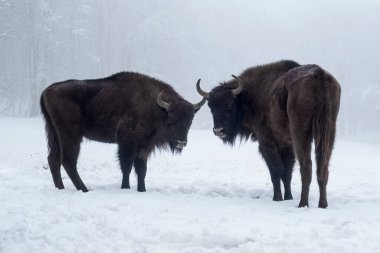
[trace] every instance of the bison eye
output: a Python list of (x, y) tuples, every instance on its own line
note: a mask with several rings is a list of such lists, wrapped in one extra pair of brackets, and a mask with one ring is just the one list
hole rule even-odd
[(173, 124), (175, 121), (175, 117), (174, 116), (169, 114), (167, 123), (169, 124)]

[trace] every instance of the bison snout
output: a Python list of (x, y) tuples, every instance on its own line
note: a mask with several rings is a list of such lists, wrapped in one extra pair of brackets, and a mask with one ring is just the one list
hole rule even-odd
[(185, 139), (185, 141), (177, 140), (177, 142), (176, 147), (180, 149), (184, 148), (186, 146), (187, 142)]
[(213, 131), (216, 136), (220, 138), (225, 138), (226, 136), (224, 129), (225, 128), (214, 128)]

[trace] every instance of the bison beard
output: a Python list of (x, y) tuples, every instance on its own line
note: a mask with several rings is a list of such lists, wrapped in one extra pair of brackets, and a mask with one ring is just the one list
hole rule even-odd
[(238, 136), (245, 139), (259, 140), (259, 149), (270, 171), (274, 194), (273, 200), (278, 201), (283, 199), (281, 191), (281, 180), (285, 188), (284, 200), (292, 199), (291, 188), (292, 171), (296, 156), (300, 164), (302, 188), (300, 207), (308, 206), (309, 187), (311, 180), (311, 144), (314, 138), (317, 167), (317, 175), (320, 192), (319, 207), (327, 208), (326, 186), (328, 179), (328, 166), (335, 138), (336, 120), (338, 114), (340, 102), (340, 86), (333, 76), (316, 65), (301, 65), (292, 61), (282, 61), (247, 69), (239, 76), (216, 87), (210, 93), (203, 91), (197, 83), (197, 90), (207, 100), (212, 113), (214, 122), (214, 134), (220, 138), (226, 143), (233, 145)]
[(49, 152), (48, 161), (55, 186), (59, 189), (64, 189), (60, 171), (62, 164), (77, 190), (88, 191), (77, 172), (77, 161), (83, 137), (101, 142), (118, 144), (118, 155), (123, 176), (121, 188), (130, 188), (129, 177), (133, 165), (137, 174), (138, 186), (138, 191), (145, 191), (145, 177), (147, 169), (147, 159), (155, 148), (169, 148), (174, 153), (180, 153), (187, 143), (187, 135), (194, 115), (206, 101), (206, 98), (194, 105), (185, 100), (169, 85), (153, 78), (139, 73), (122, 72), (106, 78), (90, 80), (69, 80), (51, 85), (45, 89), (41, 96), (40, 102), (45, 124)]

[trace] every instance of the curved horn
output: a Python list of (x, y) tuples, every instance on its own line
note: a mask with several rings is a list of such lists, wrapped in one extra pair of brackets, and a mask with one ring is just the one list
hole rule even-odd
[(195, 104), (193, 104), (194, 108), (195, 111), (199, 110), (205, 103), (207, 100), (204, 96), (203, 99), (199, 102)]
[(236, 89), (232, 90), (232, 93), (236, 96), (243, 91), (243, 85), (241, 83), (240, 79), (234, 75), (231, 76), (235, 79), (236, 79), (237, 83), (238, 83), (238, 87)]
[(168, 110), (169, 106), (169, 103), (166, 102), (162, 100), (162, 98), (163, 92), (162, 92), (158, 94), (157, 99), (157, 104), (163, 108), (167, 110)]
[(202, 96), (207, 99), (209, 98), (209, 92), (207, 92), (203, 91), (200, 87), (200, 83), (201, 79), (200, 78), (197, 82), (196, 86), (198, 93)]

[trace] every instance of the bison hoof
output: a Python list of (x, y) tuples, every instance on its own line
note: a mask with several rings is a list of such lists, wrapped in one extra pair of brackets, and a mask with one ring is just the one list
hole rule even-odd
[(144, 188), (138, 188), (137, 191), (140, 192), (146, 192), (146, 189)]
[(293, 198), (292, 194), (285, 194), (284, 199), (285, 200), (292, 200)]
[(121, 189), (130, 189), (130, 186), (123, 186), (122, 184)]
[(77, 188), (78, 192), (80, 190), (83, 192), (88, 192), (88, 191), (87, 187), (83, 185), (84, 186), (81, 186), (78, 190)]
[(298, 207), (301, 208), (305, 207), (309, 207), (309, 206), (308, 202), (301, 202), (303, 201), (300, 202)]
[(283, 200), (282, 196), (274, 196), (273, 199), (273, 201), (283, 201)]
[(328, 205), (327, 202), (320, 202), (318, 206), (320, 208), (327, 208)]

